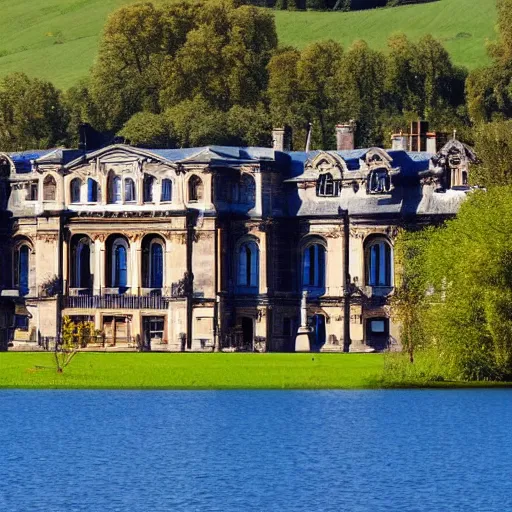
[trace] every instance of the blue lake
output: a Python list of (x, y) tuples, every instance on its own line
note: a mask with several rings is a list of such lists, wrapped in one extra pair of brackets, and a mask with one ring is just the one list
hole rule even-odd
[(120, 511), (124, 512), (193, 511), (512, 511), (512, 390), (394, 391), (224, 391), (220, 392), (102, 391), (0, 391), (0, 422), (3, 434), (0, 449), (0, 512)]

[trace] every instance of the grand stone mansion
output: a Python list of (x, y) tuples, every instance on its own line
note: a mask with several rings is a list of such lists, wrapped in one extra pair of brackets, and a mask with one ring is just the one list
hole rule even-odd
[(337, 151), (287, 151), (287, 130), (274, 130), (274, 148), (210, 147), (183, 149), (141, 149), (127, 145), (112, 145), (95, 151), (61, 149), (0, 154), (0, 335), (5, 345), (36, 347), (59, 335), (63, 317), (93, 322), (103, 345), (128, 348), (140, 345), (157, 350), (246, 349), (264, 351), (294, 351), (301, 315), (301, 301), (304, 296), (311, 351), (360, 351), (399, 348), (400, 330), (389, 307), (395, 284), (394, 241), (399, 227), (437, 223), (454, 216), (467, 194), (469, 165), (476, 159), (469, 148), (454, 138), (437, 149), (435, 135), (427, 138), (425, 151), (409, 136), (395, 136), (391, 151), (378, 148), (354, 149), (353, 124), (337, 126)]

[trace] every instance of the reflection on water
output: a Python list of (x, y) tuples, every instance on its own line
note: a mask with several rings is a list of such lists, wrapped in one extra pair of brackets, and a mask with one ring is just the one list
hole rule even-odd
[(0, 511), (72, 512), (77, 511), (285, 511), (512, 511), (511, 390), (409, 391), (224, 391), (220, 392), (82, 391), (0, 391), (0, 414), (3, 436), (0, 452)]

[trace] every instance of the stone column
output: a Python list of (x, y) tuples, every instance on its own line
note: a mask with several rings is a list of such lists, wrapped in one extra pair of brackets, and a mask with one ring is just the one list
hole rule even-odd
[(94, 294), (99, 294), (101, 290), (105, 287), (106, 281), (106, 270), (105, 259), (106, 255), (105, 250), (105, 242), (97, 238), (94, 243), (95, 243), (95, 248), (94, 255), (95, 253), (94, 290)]
[(141, 243), (141, 239), (136, 239), (130, 243), (130, 256), (131, 254), (129, 271), (130, 277), (130, 283), (132, 294), (138, 294), (139, 289), (142, 285), (142, 264)]

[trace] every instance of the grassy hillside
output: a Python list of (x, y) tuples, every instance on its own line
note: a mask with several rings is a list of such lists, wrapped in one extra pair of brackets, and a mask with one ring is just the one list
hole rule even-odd
[[(432, 3), (368, 11), (344, 13), (320, 12), (275, 12), (278, 30), (281, 43), (301, 47), (310, 42), (321, 39), (332, 38), (346, 45), (359, 38), (366, 39), (374, 48), (384, 48), (387, 37), (392, 33), (401, 31), (416, 39), (429, 32), (443, 41), (457, 63), (472, 68), (486, 63), (485, 40), (494, 38), (494, 27), (496, 19), (495, 0), (440, 0)], [(29, 0), (0, 0), (0, 76), (15, 71), (23, 71), (31, 75), (51, 80), (58, 86), (65, 89), (87, 74), (96, 54), (99, 35), (108, 13), (124, 4), (133, 3), (132, 0)]]

